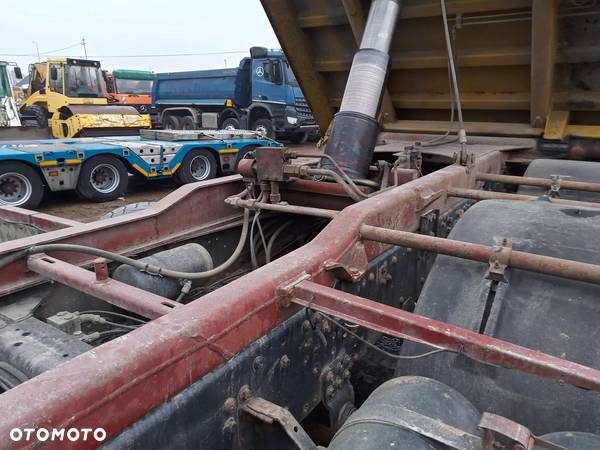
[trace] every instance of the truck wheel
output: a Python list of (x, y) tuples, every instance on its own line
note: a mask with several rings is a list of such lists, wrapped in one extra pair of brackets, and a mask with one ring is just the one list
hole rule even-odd
[(232, 117), (225, 119), (221, 124), (221, 129), (226, 130), (235, 130), (240, 128), (240, 124), (238, 119), (233, 117)]
[(175, 130), (180, 129), (180, 121), (178, 117), (176, 116), (169, 115), (164, 121), (164, 128), (168, 130)]
[(79, 195), (87, 200), (95, 202), (102, 202), (111, 201), (123, 196), (125, 194), (128, 182), (128, 172), (123, 162), (116, 157), (108, 155), (100, 155), (92, 158), (84, 163), (81, 170), (76, 190)]
[(270, 119), (257, 119), (254, 123), (252, 127), (253, 130), (259, 132), (264, 136), (270, 139), (275, 139), (275, 132), (272, 123)]
[(21, 109), (21, 115), (34, 119), (37, 124), (37, 127), (42, 128), (48, 128), (48, 112), (42, 107), (38, 105), (30, 105)]
[(294, 134), (290, 139), (291, 143), (296, 144), (303, 144), (307, 142), (308, 138), (308, 132), (302, 132), (300, 133)]
[(37, 207), (43, 198), (44, 188), (42, 181), (40, 177), (33, 168), (24, 163), (13, 161), (0, 163), (0, 205), (16, 206), (26, 208), (33, 208)]
[(180, 167), (176, 172), (174, 177), (176, 182), (179, 184), (184, 184), (207, 180), (214, 178), (217, 173), (217, 162), (211, 151), (204, 149), (193, 149), (185, 156)]
[(195, 123), (194, 119), (190, 116), (186, 116), (181, 120), (180, 125), (180, 129), (185, 130), (193, 130), (197, 129), (196, 123)]

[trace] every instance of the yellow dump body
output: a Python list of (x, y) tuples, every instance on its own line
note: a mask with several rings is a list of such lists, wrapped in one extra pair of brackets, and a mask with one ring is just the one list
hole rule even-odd
[[(450, 27), (454, 31), (461, 95), (467, 131), (471, 133), (522, 136), (544, 136), (548, 139), (563, 139), (569, 136), (600, 138), (600, 4), (595, 0), (446, 0)], [(361, 38), (371, 1), (349, 0), (261, 0), (283, 48), (322, 129), (327, 129), (334, 114), (339, 107), (353, 57)], [(446, 48), (439, 0), (405, 0), (391, 49), (391, 68), (382, 105), (381, 123), (386, 131), (442, 132), (447, 129), (450, 116), (450, 100)]]

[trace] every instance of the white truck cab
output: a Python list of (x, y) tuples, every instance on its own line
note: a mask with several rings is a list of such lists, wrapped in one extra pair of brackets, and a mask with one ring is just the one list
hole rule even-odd
[(21, 126), (21, 122), (18, 109), (16, 105), (13, 93), (11, 78), (9, 74), (9, 67), (13, 67), (15, 77), (18, 79), (22, 78), (21, 72), (20, 68), (8, 62), (0, 61), (0, 128), (5, 127), (17, 127)]

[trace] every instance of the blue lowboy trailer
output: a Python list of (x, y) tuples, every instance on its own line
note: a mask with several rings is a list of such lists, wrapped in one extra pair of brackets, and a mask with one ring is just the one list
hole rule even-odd
[(139, 137), (109, 137), (0, 142), (0, 204), (34, 209), (43, 198), (45, 188), (53, 191), (76, 190), (79, 195), (87, 200), (99, 202), (114, 200), (124, 195), (130, 174), (141, 176), (149, 180), (172, 178), (178, 185), (211, 179), (219, 175), (235, 172), (238, 162), (256, 147), (281, 146), (276, 142), (262, 137), (258, 132), (239, 130), (213, 130), (179, 131), (144, 130)]

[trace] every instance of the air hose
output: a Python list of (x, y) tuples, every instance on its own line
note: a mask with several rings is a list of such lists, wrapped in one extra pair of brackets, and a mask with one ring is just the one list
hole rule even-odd
[(1, 269), (17, 261), (36, 254), (54, 252), (71, 252), (91, 255), (107, 259), (112, 261), (131, 266), (151, 275), (188, 280), (201, 280), (209, 278), (219, 274), (226, 270), (238, 259), (242, 252), (248, 235), (250, 210), (245, 208), (241, 235), (238, 244), (232, 255), (221, 265), (205, 272), (191, 273), (176, 271), (165, 268), (144, 263), (116, 253), (92, 247), (72, 244), (48, 244), (36, 246), (8, 255), (0, 260), (0, 269)]

